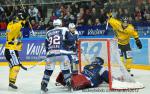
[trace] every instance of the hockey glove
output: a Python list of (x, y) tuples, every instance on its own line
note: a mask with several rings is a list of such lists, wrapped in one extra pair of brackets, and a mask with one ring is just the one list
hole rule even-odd
[(139, 38), (135, 38), (136, 44), (139, 49), (142, 49), (142, 44)]

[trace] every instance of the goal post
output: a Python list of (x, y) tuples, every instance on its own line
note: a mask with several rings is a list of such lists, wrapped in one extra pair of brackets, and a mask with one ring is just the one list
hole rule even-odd
[(131, 77), (129, 73), (127, 71), (123, 63), (120, 59), (120, 56), (118, 47), (117, 40), (113, 39), (103, 39), (99, 38), (93, 39), (95, 38), (91, 38), (89, 39), (79, 39), (78, 44), (78, 49), (79, 67), (79, 71), (82, 72), (84, 67), (85, 66), (89, 64), (93, 61), (94, 61), (95, 57), (100, 57), (104, 59), (104, 67), (108, 70), (109, 74), (109, 89), (112, 90), (116, 90), (133, 89), (139, 89), (144, 87), (143, 84), (140, 83), (135, 81), (133, 77)]

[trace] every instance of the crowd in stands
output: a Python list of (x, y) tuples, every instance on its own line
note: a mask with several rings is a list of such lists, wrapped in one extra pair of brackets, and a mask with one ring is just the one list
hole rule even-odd
[[(76, 23), (77, 26), (88, 25), (92, 26), (93, 25), (99, 25), (106, 24), (106, 11), (111, 11), (113, 16), (113, 17), (120, 18), (124, 16), (130, 17), (129, 18), (130, 22), (145, 22), (150, 23), (150, 3), (146, 2), (145, 1), (140, 4), (135, 4), (135, 0), (108, 0), (106, 3), (105, 0), (100, 0), (103, 1), (105, 2), (96, 2), (96, 0), (91, 0), (90, 2), (83, 2), (73, 3), (57, 4), (53, 5), (52, 10), (51, 16), (49, 18), (46, 14), (45, 11), (42, 10), (42, 6), (40, 5), (36, 6), (36, 5), (23, 6), (25, 7), (25, 11), (29, 14), (29, 19), (34, 30), (35, 29), (45, 29), (46, 27), (51, 28), (52, 26), (52, 21), (55, 19), (59, 18), (63, 20), (63, 25), (67, 27), (68, 23), (72, 22)], [(22, 7), (20, 6), (4, 6), (0, 5), (0, 29), (6, 29), (10, 17), (15, 13), (17, 13), (21, 11), (24, 11)], [(49, 19), (48, 23), (45, 22), (45, 18), (47, 18)]]

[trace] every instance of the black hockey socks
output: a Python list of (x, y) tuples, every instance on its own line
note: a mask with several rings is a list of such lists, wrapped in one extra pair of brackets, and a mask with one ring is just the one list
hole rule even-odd
[(49, 82), (50, 78), (51, 74), (52, 76), (53, 70), (46, 70), (45, 69), (44, 74), (41, 84), (41, 90), (45, 92), (47, 92), (48, 91), (47, 86)]

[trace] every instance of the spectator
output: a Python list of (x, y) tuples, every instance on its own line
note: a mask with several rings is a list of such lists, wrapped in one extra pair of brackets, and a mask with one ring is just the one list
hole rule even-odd
[(98, 15), (96, 11), (96, 8), (94, 6), (92, 9), (92, 14), (91, 12), (92, 18), (93, 23), (95, 20), (96, 17), (97, 19)]
[(39, 12), (37, 8), (33, 6), (30, 6), (30, 9), (29, 7), (28, 12), (30, 16), (30, 20), (35, 20), (37, 23), (39, 20), (38, 12)]
[(61, 12), (60, 8), (57, 7), (54, 11), (56, 17), (59, 18), (61, 16)]
[(35, 20), (31, 20), (31, 25), (33, 29), (38, 29), (38, 25)]
[(147, 21), (148, 20), (150, 15), (150, 10), (149, 12), (148, 6), (145, 6), (141, 13), (142, 15), (142, 21)]
[(6, 22), (5, 21), (1, 21), (0, 24), (0, 30), (6, 30), (7, 26)]
[(75, 23), (75, 18), (68, 10), (67, 15), (64, 16), (65, 27), (66, 26), (68, 26), (70, 22), (71, 23)]
[(106, 7), (107, 10), (112, 9), (113, 5), (112, 4), (112, 0), (109, 0)]
[(72, 11), (71, 5), (69, 4), (68, 3), (66, 11), (71, 13)]
[(49, 20), (46, 26), (46, 31), (51, 30), (53, 27), (53, 21), (51, 20)]
[(88, 19), (88, 24), (86, 25), (91, 26), (93, 25), (92, 20), (93, 19)]
[(5, 16), (5, 12), (2, 6), (0, 4), (0, 21), (2, 21), (4, 16)]
[(2, 6), (1, 5), (0, 3), (0, 16), (4, 11), (4, 10)]
[(124, 11), (123, 15), (127, 17), (128, 17), (132, 16), (130, 15), (128, 9), (124, 9)]
[(46, 27), (45, 22), (43, 18), (41, 18), (41, 20), (39, 22), (38, 28), (37, 29), (41, 30), (45, 30)]
[(118, 11), (117, 13), (116, 9), (113, 8), (112, 11), (112, 15), (115, 19), (117, 17)]
[(106, 18), (105, 14), (104, 9), (100, 9), (100, 16), (99, 14), (100, 20), (101, 25), (102, 24), (106, 23)]
[(139, 20), (140, 22), (142, 18), (141, 15), (141, 11), (138, 6), (135, 8), (134, 17), (135, 17), (135, 21), (139, 22)]
[(84, 16), (85, 14), (84, 19), (84, 23), (87, 24), (89, 19), (93, 18), (92, 17), (90, 10), (91, 9), (86, 9), (85, 13)]
[(55, 13), (52, 11), (51, 15), (52, 14), (50, 17), (50, 21), (51, 19), (52, 21), (58, 18), (57, 17), (56, 15), (55, 17)]
[(99, 18), (96, 18), (95, 20), (95, 24), (96, 26), (100, 26), (101, 24)]
[(72, 3), (71, 10), (72, 8), (72, 10), (71, 14), (75, 16), (76, 17), (79, 10), (79, 7), (77, 3)]
[(80, 8), (80, 10), (78, 14), (77, 15), (77, 25), (82, 26), (80, 25), (84, 25), (85, 21), (84, 20), (84, 8)]
[(64, 5), (61, 5), (60, 10), (63, 15), (63, 18), (67, 13), (66, 9)]
[(121, 18), (125, 15), (123, 15), (123, 11), (121, 7), (120, 9), (119, 7), (118, 12), (117, 18)]

